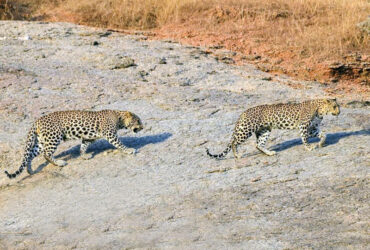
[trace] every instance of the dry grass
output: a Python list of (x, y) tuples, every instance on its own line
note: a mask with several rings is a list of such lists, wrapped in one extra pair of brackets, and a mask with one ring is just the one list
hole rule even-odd
[(31, 12), (28, 4), (23, 1), (4, 0), (0, 0), (0, 20), (19, 20), (26, 19), (30, 18)]
[(335, 60), (343, 61), (343, 56), (355, 52), (361, 54), (367, 60), (369, 53), (369, 35), (356, 28), (356, 24), (364, 20), (370, 12), (370, 3), (366, 0), (78, 0), (8, 0), (13, 3), (27, 5), (33, 18), (56, 21), (68, 21), (95, 26), (125, 29), (153, 29), (162, 37), (171, 37), (194, 44), (205, 45), (222, 45), (227, 48), (246, 54), (253, 54), (257, 53), (270, 58), (279, 58), (289, 64), (296, 64), (293, 69), (284, 70), (290, 73), (295, 67), (303, 67), (308, 68), (306, 75), (310, 77), (312, 69), (324, 62)]
[(223, 32), (242, 35), (255, 31), (257, 38), (268, 39), (272, 44), (293, 48), (299, 48), (301, 56), (308, 56), (318, 51), (326, 51), (330, 54), (342, 54), (354, 49), (363, 49), (368, 48), (368, 37), (357, 30), (355, 25), (366, 18), (370, 11), (370, 3), (366, 0), (207, 0), (203, 1), (191, 0), (99, 0), (82, 0), (78, 1), (72, 0), (37, 0), (42, 5), (38, 14), (45, 14), (57, 21), (63, 11), (65, 16), (72, 16), (75, 22), (104, 27), (146, 29), (163, 27), (168, 24), (183, 24), (196, 25), (204, 31)]

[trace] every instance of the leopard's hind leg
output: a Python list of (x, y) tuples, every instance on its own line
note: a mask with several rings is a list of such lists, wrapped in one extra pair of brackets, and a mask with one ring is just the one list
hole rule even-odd
[(63, 135), (61, 131), (55, 131), (51, 134), (47, 134), (47, 135), (42, 137), (41, 141), (40, 139), (41, 146), (42, 144), (44, 158), (50, 163), (57, 166), (62, 167), (68, 164), (67, 163), (67, 162), (63, 160), (56, 160), (53, 155), (54, 154), (56, 150), (58, 145), (60, 144), (63, 139)]
[(237, 143), (234, 139), (234, 141), (232, 141), (231, 145), (233, 153), (235, 159), (240, 159), (241, 156), (238, 152), (238, 147), (237, 149), (238, 145)]
[(237, 147), (241, 144), (245, 142), (252, 134), (251, 130), (247, 129), (239, 129), (235, 131), (233, 135), (232, 148), (234, 156), (236, 159), (240, 159), (241, 158), (241, 154), (238, 153)]
[(39, 143), (37, 137), (35, 143), (35, 144), (31, 152), (30, 153), (28, 160), (27, 167), (27, 171), (30, 175), (34, 173), (34, 171), (32, 169), (31, 164), (32, 160), (40, 154), (43, 152), (42, 147)]

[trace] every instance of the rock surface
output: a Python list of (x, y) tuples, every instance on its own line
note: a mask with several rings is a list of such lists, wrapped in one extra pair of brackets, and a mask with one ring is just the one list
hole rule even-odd
[(229, 140), (236, 120), (243, 110), (259, 104), (300, 100), (326, 96), (322, 86), (311, 82), (297, 82), (285, 77), (272, 76), (249, 66), (240, 67), (227, 64), (196, 47), (188, 47), (169, 42), (149, 41), (142, 35), (133, 36), (103, 30), (63, 23), (34, 23), (5, 21), (0, 23), (0, 170), (16, 171), (20, 164), (27, 131), (36, 118), (52, 111), (72, 109), (116, 109), (129, 110), (140, 115), (146, 128), (137, 135), (121, 132), (122, 143), (139, 150), (136, 156), (128, 156), (117, 153), (106, 141), (99, 141), (91, 146), (92, 159), (84, 160), (79, 157), (79, 141), (69, 141), (60, 145), (56, 156), (69, 162), (63, 169), (46, 163), (41, 156), (33, 161), (34, 175), (23, 174), (15, 180), (8, 180), (4, 174), (0, 177), (0, 249), (131, 248), (167, 248), (280, 249), (343, 248), (366, 249), (369, 242), (369, 165), (370, 111), (368, 105), (343, 107), (340, 117), (325, 117), (322, 128), (327, 134), (327, 146), (310, 152), (304, 150), (297, 132), (273, 130), (269, 146), (279, 152), (276, 156), (269, 157), (256, 152), (254, 135), (241, 149), (245, 156), (237, 162), (230, 155), (224, 160), (219, 161), (208, 158), (204, 153), (207, 146), (211, 152), (221, 152)]

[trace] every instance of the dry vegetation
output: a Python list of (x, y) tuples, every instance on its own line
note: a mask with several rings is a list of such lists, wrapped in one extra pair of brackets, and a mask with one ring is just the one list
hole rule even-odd
[[(156, 37), (169, 38), (196, 45), (211, 46), (217, 45), (238, 52), (242, 55), (259, 55), (256, 60), (251, 56), (235, 58), (254, 60), (259, 67), (267, 71), (281, 72), (307, 79), (315, 79), (323, 81), (346, 79), (356, 80), (366, 90), (369, 86), (369, 34), (361, 31), (355, 25), (360, 22), (365, 20), (370, 12), (370, 3), (366, 0), (186, 0), (82, 0), (9, 0), (7, 10), (10, 14), (0, 14), (0, 18), (18, 18), (23, 15), (27, 19), (33, 19), (57, 21), (67, 21), (95, 26), (123, 29), (131, 29), (152, 30)], [(354, 66), (341, 72), (334, 72), (328, 68), (333, 61), (343, 63), (349, 63)], [(9, 8), (10, 1), (15, 8)], [(26, 6), (29, 12), (24, 12)]]

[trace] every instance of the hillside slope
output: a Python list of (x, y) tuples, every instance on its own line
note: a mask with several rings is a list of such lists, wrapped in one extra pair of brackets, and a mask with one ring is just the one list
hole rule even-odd
[(68, 166), (61, 168), (48, 164), (40, 157), (33, 161), (33, 168), (39, 173), (29, 176), (25, 173), (13, 181), (0, 174), (0, 248), (11, 249), (35, 248), (39, 249), (92, 248), (181, 248), (185, 249), (222, 247), (227, 249), (306, 248), (346, 248), (365, 249), (369, 241), (369, 159), (370, 111), (365, 102), (357, 102), (355, 95), (341, 100), (342, 110), (340, 117), (325, 117), (322, 129), (327, 133), (327, 146), (311, 152), (304, 151), (297, 131), (273, 131), (268, 145), (278, 151), (277, 156), (269, 157), (256, 152), (254, 136), (241, 149), (245, 156), (237, 162), (230, 156), (220, 162), (205, 156), (205, 147), (216, 153), (223, 150), (230, 138), (235, 121), (244, 109), (260, 104), (301, 100), (326, 96), (322, 86), (315, 83), (294, 81), (286, 77), (273, 77), (250, 66), (237, 67), (226, 64), (196, 47), (185, 47), (175, 43), (148, 40), (142, 35), (129, 36), (104, 30), (63, 23), (49, 23), (0, 21), (0, 169), (14, 171), (19, 167), (27, 131), (37, 117), (53, 111), (71, 109), (119, 109), (132, 111), (142, 118), (145, 129), (136, 135), (121, 132), (123, 143), (139, 150), (136, 156), (126, 156), (116, 152), (105, 140), (94, 143), (89, 150), (95, 155), (90, 161), (79, 158), (79, 141), (70, 141), (62, 144), (57, 151), (58, 158), (67, 160)]

